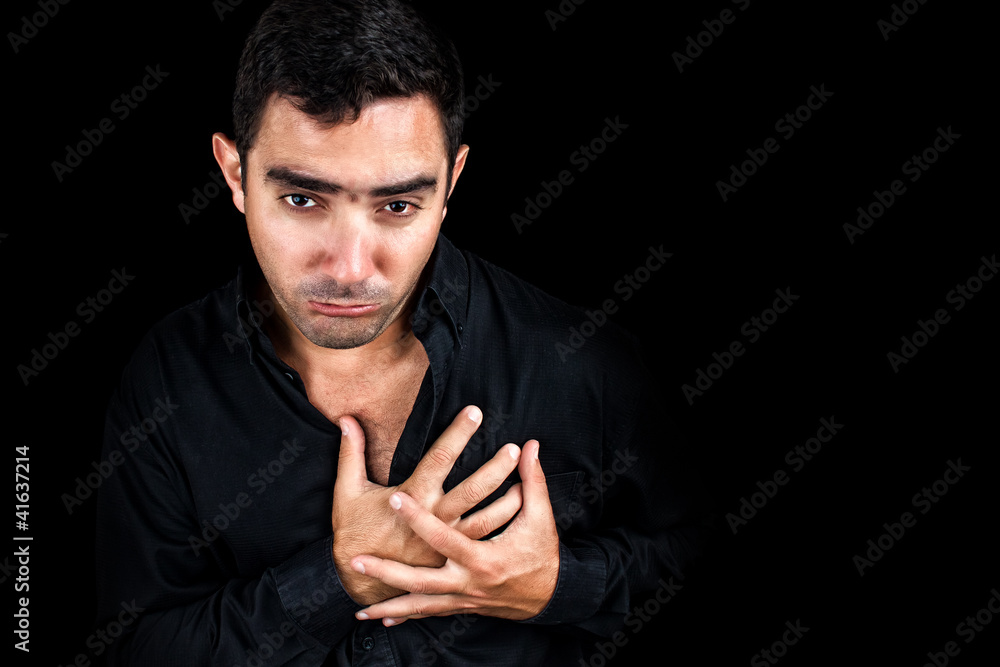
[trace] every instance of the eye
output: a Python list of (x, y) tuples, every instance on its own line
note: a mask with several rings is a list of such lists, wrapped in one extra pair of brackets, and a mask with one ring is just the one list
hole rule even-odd
[(312, 198), (299, 194), (284, 195), (282, 199), (288, 202), (290, 206), (297, 208), (307, 208), (316, 206), (316, 202)]
[(401, 217), (408, 217), (415, 214), (422, 208), (411, 202), (405, 201), (395, 201), (384, 206), (382, 210), (386, 210), (395, 215)]

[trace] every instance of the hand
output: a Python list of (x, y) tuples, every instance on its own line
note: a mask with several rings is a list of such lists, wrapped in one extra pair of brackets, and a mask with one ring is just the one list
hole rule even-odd
[(455, 419), (425, 454), (410, 477), (398, 486), (384, 487), (369, 480), (366, 473), (364, 433), (354, 417), (346, 416), (339, 420), (342, 433), (337, 477), (334, 488), (332, 518), (334, 563), (347, 593), (360, 604), (371, 604), (406, 592), (390, 585), (357, 574), (349, 565), (351, 558), (360, 554), (374, 554), (414, 565), (437, 566), (444, 563), (445, 558), (415, 534), (409, 526), (390, 509), (389, 498), (394, 492), (401, 491), (444, 524), (470, 539), (477, 540), (506, 523), (521, 508), (521, 484), (513, 485), (504, 496), (488, 506), (462, 520), (462, 516), (496, 489), (516, 466), (520, 451), (512, 444), (503, 447), (492, 459), (445, 495), (442, 486), (455, 461), (479, 425), (483, 413), (474, 406), (468, 406)]
[(521, 620), (536, 616), (544, 609), (554, 592), (559, 572), (559, 541), (545, 478), (538, 459), (538, 441), (530, 440), (525, 445), (518, 467), (522, 481), (523, 505), (519, 514), (503, 533), (487, 541), (473, 540), (433, 515), (403, 491), (391, 494), (390, 502), (396, 513), (410, 525), (415, 533), (448, 559), (442, 567), (417, 567), (373, 555), (357, 556), (350, 561), (356, 571), (393, 587), (411, 593), (380, 602), (357, 613), (358, 619), (383, 618), (384, 625), (394, 625), (411, 618), (462, 613), (472, 613)]

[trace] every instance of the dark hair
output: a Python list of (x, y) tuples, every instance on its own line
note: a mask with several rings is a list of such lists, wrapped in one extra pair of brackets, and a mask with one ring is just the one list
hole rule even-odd
[(274, 92), (288, 99), (301, 111), (321, 121), (333, 124), (356, 120), (364, 107), (379, 99), (426, 94), (440, 111), (450, 165), (454, 167), (463, 127), (463, 84), (462, 67), (453, 43), (411, 7), (397, 0), (277, 0), (265, 10), (248, 38), (240, 59), (233, 105), (235, 143), (242, 162), (253, 144), (268, 100)]

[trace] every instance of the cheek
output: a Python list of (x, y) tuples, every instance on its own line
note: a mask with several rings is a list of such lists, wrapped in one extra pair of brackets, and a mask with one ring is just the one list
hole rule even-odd
[(437, 239), (439, 226), (435, 224), (427, 224), (404, 229), (395, 234), (388, 235), (385, 239), (382, 248), (383, 262), (376, 262), (382, 272), (388, 276), (395, 282), (403, 282), (412, 281), (423, 269)]
[(254, 218), (255, 223), (250, 223), (251, 216), (248, 214), (248, 231), (253, 249), (260, 265), (272, 287), (279, 289), (294, 279), (290, 274), (289, 269), (301, 262), (301, 252), (288, 234), (280, 233), (280, 228), (259, 217)]
[(247, 216), (249, 234), (255, 250), (263, 262), (266, 257), (272, 265), (279, 263), (285, 263), (301, 257), (302, 253), (315, 246), (308, 238), (304, 238), (301, 232), (277, 219), (275, 212), (256, 206), (249, 206)]

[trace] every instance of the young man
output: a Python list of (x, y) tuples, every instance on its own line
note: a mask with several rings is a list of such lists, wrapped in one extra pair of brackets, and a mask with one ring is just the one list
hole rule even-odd
[[(582, 313), (451, 244), (439, 231), (469, 149), (461, 144), (463, 75), (453, 47), (408, 7), (395, 2), (278, 1), (264, 13), (242, 53), (234, 106), (235, 140), (216, 133), (213, 151), (247, 224), (252, 251), (233, 282), (161, 321), (140, 344), (108, 409), (106, 455), (133, 436), (136, 445), (99, 496), (98, 554), (102, 620), (114, 617), (126, 601), (143, 610), (108, 649), (113, 663), (151, 665), (533, 665), (576, 664), (591, 653), (595, 636), (609, 637), (623, 625), (626, 615), (690, 560), (700, 531), (687, 473), (672, 461), (681, 443), (658, 413), (632, 339), (609, 323), (565, 361), (556, 351)], [(129, 431), (156, 413), (156, 428)]]

